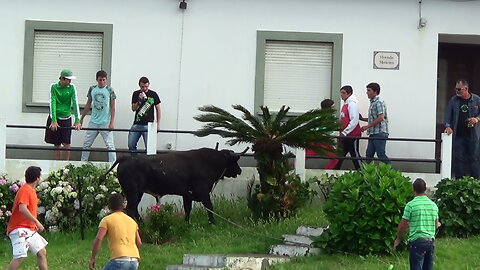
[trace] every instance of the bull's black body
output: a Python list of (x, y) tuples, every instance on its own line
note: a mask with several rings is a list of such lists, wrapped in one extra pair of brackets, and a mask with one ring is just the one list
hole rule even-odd
[[(182, 196), (185, 213), (185, 220), (188, 221), (192, 206), (192, 201), (200, 201), (207, 209), (214, 210), (210, 198), (210, 193), (214, 184), (222, 177), (237, 177), (241, 172), (238, 162), (240, 155), (228, 150), (218, 150), (207, 148), (203, 148), (194, 150), (173, 152), (148, 156), (143, 155), (120, 157), (112, 166), (109, 171), (111, 170), (118, 164), (117, 174), (119, 182), (128, 201), (126, 209), (129, 216), (139, 219), (138, 205), (144, 192), (151, 194), (158, 197), (169, 194)], [(209, 210), (208, 214), (209, 222), (214, 223), (213, 215)]]

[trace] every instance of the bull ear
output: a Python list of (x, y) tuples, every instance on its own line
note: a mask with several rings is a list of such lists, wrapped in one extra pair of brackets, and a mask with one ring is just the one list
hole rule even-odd
[(218, 148), (219, 144), (217, 141), (215, 148), (215, 150), (217, 150), (218, 152)]

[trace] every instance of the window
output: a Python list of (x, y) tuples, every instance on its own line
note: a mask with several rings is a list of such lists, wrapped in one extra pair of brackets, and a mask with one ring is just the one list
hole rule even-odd
[(257, 36), (257, 63), (255, 93), (255, 110), (258, 114), (260, 105), (268, 106), (272, 111), (276, 111), (283, 105), (289, 106), (292, 113), (302, 113), (314, 108), (318, 108), (321, 101), (326, 98), (340, 99), (338, 91), (341, 81), (341, 60), (342, 34), (305, 33), (258, 31)]
[(89, 86), (95, 84), (95, 74), (98, 70), (103, 69), (110, 73), (111, 66), (112, 30), (112, 25), (105, 24), (72, 23), (64, 22), (26, 21), (24, 63), (23, 112), (48, 112), (49, 108), (50, 84), (58, 81), (60, 71), (65, 68), (72, 69), (77, 79), (73, 81), (76, 87), (79, 104), (84, 104)]

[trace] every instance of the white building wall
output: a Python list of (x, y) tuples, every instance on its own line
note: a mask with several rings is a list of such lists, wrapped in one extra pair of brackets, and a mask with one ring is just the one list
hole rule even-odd
[[(107, 0), (101, 2), (90, 0), (78, 1), (68, 7), (61, 1), (2, 1), (0, 12), (0, 26), (2, 37), (0, 44), (0, 81), (3, 104), (0, 116), (7, 118), (7, 124), (44, 125), (46, 114), (22, 113), (23, 50), (24, 46), (25, 20), (38, 20), (101, 23), (113, 24), (113, 46), (111, 83), (117, 93), (117, 113), (116, 128), (129, 128), (133, 120), (133, 113), (130, 108), (131, 93), (136, 90), (139, 77), (146, 76), (151, 80), (151, 88), (158, 92), (162, 101), (162, 129), (194, 130), (201, 126), (192, 117), (200, 112), (196, 108), (210, 103), (227, 109), (233, 104), (241, 104), (253, 111), (256, 55), (256, 34), (257, 30), (332, 33), (343, 33), (342, 84), (351, 84), (360, 103), (362, 115), (367, 115), (368, 103), (364, 87), (373, 80), (382, 86), (381, 96), (387, 103), (391, 137), (434, 138), (436, 118), (437, 50), (439, 33), (480, 35), (479, 21), (480, 1), (465, 1), (435, 0), (423, 1), (422, 14), (428, 21), (426, 28), (418, 29), (418, 0), (303, 0), (256, 0), (226, 1), (216, 0), (188, 1), (188, 9), (184, 11), (178, 8), (178, 1), (168, 0), (117, 1)], [(213, 147), (217, 141), (223, 141), (218, 137), (196, 138), (190, 135), (159, 134), (159, 149), (165, 149), (166, 143), (173, 143), (174, 149), (187, 149), (205, 146)], [(434, 158), (434, 144), (389, 142), (387, 147), (388, 155), (394, 157)], [(372, 68), (373, 51), (400, 51), (400, 70), (381, 70)], [(10, 129), (7, 134), (7, 144), (43, 145), (43, 130), (30, 131)], [(114, 138), (118, 148), (127, 148), (127, 133), (117, 133)], [(72, 146), (82, 146), (84, 131), (74, 132)], [(95, 83), (94, 73), (90, 78), (77, 78)], [(103, 147), (103, 142), (99, 138), (93, 147)], [(52, 74), (52, 82), (56, 81), (58, 74)]]

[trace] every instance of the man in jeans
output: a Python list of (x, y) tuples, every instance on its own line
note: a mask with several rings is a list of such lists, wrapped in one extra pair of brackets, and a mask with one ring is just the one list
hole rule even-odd
[(128, 135), (128, 146), (130, 151), (137, 151), (137, 144), (140, 137), (143, 137), (145, 148), (147, 144), (147, 135), (148, 123), (154, 121), (154, 109), (155, 107), (156, 114), (157, 132), (160, 128), (160, 117), (161, 119), (160, 99), (157, 93), (149, 88), (149, 79), (145, 77), (140, 77), (139, 84), (140, 89), (133, 92), (131, 101), (132, 105), (132, 109), (135, 113), (134, 122)]
[[(100, 69), (96, 74), (97, 85), (91, 86), (88, 91), (86, 104), (80, 120), (80, 124), (83, 125), (83, 120), (85, 116), (91, 108), (92, 112), (88, 128), (101, 128), (105, 129), (108, 128), (113, 129), (115, 121), (115, 101), (116, 97), (115, 93), (111, 87), (107, 85), (108, 81), (106, 72)], [(87, 130), (83, 147), (86, 150), (90, 149), (99, 133), (102, 137), (108, 150), (115, 150), (113, 135), (112, 131), (104, 130)], [(113, 163), (116, 159), (116, 152), (108, 152), (108, 161)], [(88, 161), (90, 153), (90, 151), (83, 151), (81, 157), (81, 161)]]
[(394, 242), (394, 249), (401, 243), (403, 234), (409, 229), (409, 234), (408, 238), (410, 269), (413, 270), (431, 270), (433, 266), (434, 254), (434, 244), (435, 232), (439, 225), (438, 218), (438, 206), (425, 195), (426, 188), (426, 184), (423, 179), (417, 178), (413, 184), (413, 189), (415, 197), (406, 205), (402, 219), (398, 226), (397, 236)]
[[(367, 95), (370, 100), (370, 104), (368, 118), (365, 118), (360, 115), (360, 120), (364, 121), (368, 121), (368, 125), (361, 127), (361, 132), (366, 131), (370, 138), (375, 138), (384, 139), (388, 138), (389, 133), (388, 128), (388, 124), (387, 109), (384, 101), (380, 99), (379, 95), (380, 93), (380, 84), (373, 82), (366, 86), (367, 90)], [(386, 163), (390, 163), (386, 154), (385, 155), (386, 144), (386, 140), (369, 140), (368, 145), (366, 151), (366, 158), (373, 158), (376, 152), (378, 157), (382, 162)]]
[(468, 86), (468, 81), (459, 78), (456, 82), (455, 90), (457, 94), (452, 97), (448, 103), (445, 115), (445, 132), (449, 135), (453, 133), (454, 163), (455, 178), (461, 178), (466, 175), (465, 166), (469, 164), (470, 170), (470, 175), (475, 178), (480, 179), (479, 151), (478, 147), (480, 127), (478, 124), (480, 120), (480, 97), (470, 92)]

